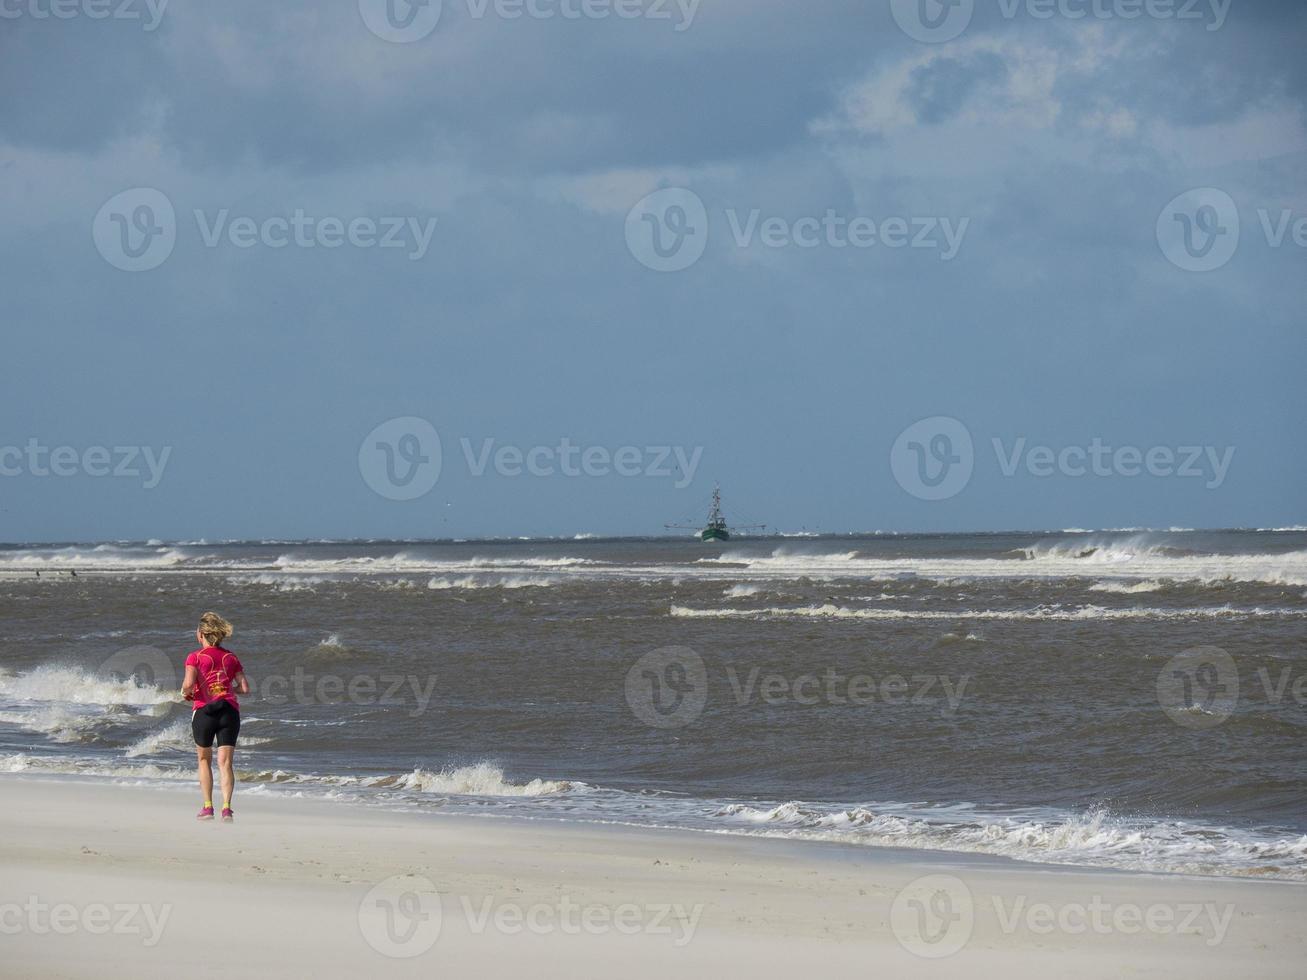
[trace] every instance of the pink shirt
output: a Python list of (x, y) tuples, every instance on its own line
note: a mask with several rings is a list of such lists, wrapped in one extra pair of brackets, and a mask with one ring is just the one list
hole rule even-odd
[(207, 647), (188, 654), (184, 666), (197, 668), (198, 680), (194, 693), (193, 710), (197, 710), (210, 701), (224, 699), (239, 711), (239, 703), (231, 689), (236, 677), (244, 671), (238, 658), (232, 652), (216, 647)]

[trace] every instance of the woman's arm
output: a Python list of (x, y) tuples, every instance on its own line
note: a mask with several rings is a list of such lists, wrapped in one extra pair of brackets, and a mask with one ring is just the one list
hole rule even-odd
[(181, 690), (181, 694), (184, 700), (193, 700), (198, 679), (198, 674), (197, 669), (193, 666), (187, 664)]
[(244, 672), (242, 671), (236, 675), (233, 682), (239, 695), (248, 695), (250, 691), (250, 686)]

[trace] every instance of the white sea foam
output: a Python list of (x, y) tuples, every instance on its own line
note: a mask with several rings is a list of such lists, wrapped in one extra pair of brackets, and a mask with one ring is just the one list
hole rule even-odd
[(1157, 591), (1165, 587), (1165, 583), (1152, 579), (1147, 579), (1138, 581), (1103, 580), (1095, 583), (1089, 587), (1089, 591), (1094, 591), (1112, 594), (1139, 594)]
[(954, 632), (946, 632), (940, 638), (940, 642), (949, 644), (960, 642), (978, 642), (983, 640), (983, 636), (975, 632), (969, 632), (965, 634)]
[(1053, 811), (985, 814), (967, 804), (943, 807), (897, 804), (876, 804), (848, 809), (791, 802), (770, 807), (730, 804), (713, 813), (717, 819), (750, 827), (756, 832), (814, 839), (836, 839), (890, 846), (997, 854), (1019, 860), (1203, 873), (1265, 873), (1269, 865), (1280, 877), (1307, 878), (1307, 835), (1278, 835), (1174, 821), (1122, 817), (1097, 808), (1078, 815)]
[(214, 552), (188, 546), (103, 545), (37, 549), (0, 549), (0, 575), (30, 575), (33, 569), (89, 566), (99, 573), (221, 572), (233, 576), (233, 582), (264, 585), (280, 590), (319, 586), (342, 579), (386, 581), (405, 572), (452, 580), (492, 572), (508, 575), (552, 574), (570, 578), (666, 581), (680, 578), (755, 582), (919, 579), (944, 582), (1003, 579), (1049, 580), (1094, 577), (1205, 583), (1245, 582), (1307, 587), (1307, 550), (1257, 553), (1214, 553), (1197, 550), (1202, 537), (1183, 533), (1124, 531), (1062, 534), (1001, 557), (867, 556), (847, 547), (818, 552), (819, 544), (786, 543), (763, 555), (737, 545), (719, 555), (650, 564), (610, 562), (570, 555), (548, 557), (483, 555), (457, 559), (412, 545), (387, 553), (329, 557), (311, 549), (288, 550), (273, 558)]
[[(145, 735), (126, 749), (123, 754), (128, 758), (154, 755), (171, 750), (181, 750), (190, 752), (194, 744), (189, 718), (179, 719), (158, 731)], [(243, 746), (247, 740), (243, 737), (239, 740)]]
[(62, 703), (82, 705), (151, 707), (164, 705), (176, 699), (175, 695), (150, 685), (141, 684), (134, 678), (118, 680), (97, 676), (80, 668), (48, 665), (20, 674), (0, 673), (0, 699), (11, 701)]
[(1057, 560), (1070, 559), (1092, 564), (1115, 564), (1145, 558), (1175, 556), (1178, 550), (1173, 546), (1158, 540), (1151, 534), (1136, 534), (1123, 538), (1082, 537), (1038, 543), (1023, 550), (1029, 560), (1053, 559)]
[(1300, 617), (1307, 616), (1307, 609), (1237, 608), (1229, 606), (1176, 609), (1154, 608), (1133, 608), (1113, 609), (1092, 605), (1068, 608), (1049, 606), (1011, 610), (915, 610), (876, 608), (847, 608), (828, 603), (820, 606), (772, 607), (750, 609), (720, 608), (703, 609), (672, 605), (669, 614), (679, 618), (783, 618), (796, 617), (842, 619), (893, 620), (1090, 620), (1230, 618), (1269, 616)]
[(318, 775), (293, 773), (280, 770), (266, 771), (249, 775), (250, 781), (303, 784), (395, 792), (490, 797), (535, 797), (566, 793), (586, 785), (578, 782), (546, 780), (535, 778), (522, 783), (514, 783), (508, 780), (500, 767), (488, 762), (480, 762), (466, 766), (451, 767), (436, 771), (419, 768), (407, 773), (377, 776)]
[(147, 569), (161, 569), (177, 566), (186, 559), (184, 553), (176, 548), (131, 546), (115, 544), (102, 544), (53, 548), (8, 549), (0, 550), (0, 570), (30, 575), (35, 571), (56, 571), (91, 568), (100, 571), (127, 571)]
[(139, 683), (135, 678), (116, 680), (99, 677), (80, 668), (48, 665), (23, 673), (0, 672), (0, 722), (43, 734), (51, 741), (65, 743), (82, 741), (93, 735), (107, 721), (125, 721), (134, 716), (164, 714), (175, 696), (156, 687)]
[(77, 742), (87, 737), (101, 720), (97, 715), (75, 706), (51, 705), (36, 705), (17, 710), (0, 708), (0, 723), (16, 726), (45, 735), (52, 742), (64, 743)]
[[(143, 736), (123, 751), (124, 757), (132, 759), (169, 753), (181, 752), (188, 756), (192, 756), (194, 745), (190, 718), (186, 717), (175, 721), (161, 729)], [(268, 737), (252, 736), (242, 730), (238, 743), (240, 749), (244, 750), (266, 744), (272, 740)]]
[(262, 586), (281, 592), (315, 591), (317, 587), (333, 582), (333, 579), (320, 576), (295, 576), (277, 573), (264, 573), (252, 575), (232, 575), (227, 577), (228, 583), (239, 586)]
[(468, 575), (455, 578), (451, 577), (433, 577), (427, 584), (427, 588), (432, 590), (493, 589), (514, 589), (551, 586), (560, 583), (560, 578), (549, 576), (525, 576), (521, 575), (489, 576), (479, 576)]
[(533, 797), (569, 792), (574, 786), (571, 782), (535, 779), (519, 784), (508, 781), (500, 767), (481, 761), (472, 765), (433, 772), (417, 768), (413, 772), (397, 777), (383, 777), (370, 781), (365, 781), (365, 785), (407, 790), (425, 793), (500, 797), (504, 796)]
[(708, 574), (713, 567), (721, 567), (723, 576), (771, 579), (855, 580), (886, 581), (913, 578), (942, 582), (1005, 579), (1055, 580), (1100, 575), (1109, 568), (1113, 577), (1147, 580), (1169, 580), (1216, 584), (1227, 582), (1255, 582), (1293, 586), (1307, 585), (1307, 550), (1278, 553), (1229, 554), (1195, 553), (1186, 550), (1185, 540), (1152, 533), (1076, 536), (1037, 543), (1008, 558), (862, 557), (855, 550), (813, 554), (785, 545), (762, 557), (738, 549), (699, 559), (695, 564)]
[[(493, 763), (483, 762), (468, 766), (385, 776), (306, 774), (277, 769), (241, 772), (244, 792), (273, 791), (289, 796), (317, 796), (345, 802), (409, 809), (416, 805), (458, 806), (464, 797), (477, 813), (498, 812), (820, 840), (868, 845), (995, 854), (1026, 861), (1207, 874), (1259, 875), (1307, 880), (1307, 836), (1266, 828), (1235, 828), (1203, 823), (1118, 815), (1099, 808), (1077, 813), (1051, 808), (988, 810), (968, 802), (947, 804), (872, 802), (856, 806), (804, 802), (756, 803), (707, 800), (679, 794), (651, 796), (593, 787), (577, 781), (535, 779), (514, 783)], [(135, 757), (166, 749), (177, 728), (170, 726), (148, 752), (146, 745), (127, 759), (94, 759), (21, 753), (0, 755), (0, 772), (63, 774), (111, 778), (117, 781), (155, 780), (186, 784), (195, 778), (192, 767), (142, 761)]]
[(191, 780), (195, 778), (193, 766), (186, 768), (148, 763), (128, 763), (107, 759), (99, 760), (66, 756), (60, 757), (40, 756), (27, 753), (0, 754), (0, 772), (87, 776), (117, 779), (154, 779), (172, 781)]

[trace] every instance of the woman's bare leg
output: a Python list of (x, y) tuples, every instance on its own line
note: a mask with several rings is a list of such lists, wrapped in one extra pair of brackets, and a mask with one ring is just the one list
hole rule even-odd
[(234, 772), (233, 768), (234, 746), (218, 746), (218, 765), (224, 802), (224, 806), (230, 807), (234, 789)]
[(205, 805), (209, 805), (212, 799), (213, 777), (211, 766), (212, 748), (197, 747), (197, 768), (199, 781)]

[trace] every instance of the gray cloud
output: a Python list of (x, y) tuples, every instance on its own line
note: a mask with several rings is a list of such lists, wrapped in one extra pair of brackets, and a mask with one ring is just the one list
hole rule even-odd
[[(11, 440), (175, 445), (168, 479), (150, 496), (95, 484), (7, 483), (5, 537), (413, 534), (421, 515), (373, 498), (357, 478), (357, 441), (380, 420), (405, 413), (430, 416), (444, 433), (531, 443), (567, 436), (610, 443), (704, 443), (704, 474), (767, 487), (779, 522), (809, 523), (813, 487), (834, 488), (828, 527), (919, 527), (924, 512), (894, 489), (882, 454), (902, 425), (929, 414), (956, 414), (982, 435), (1238, 443), (1240, 472), (1219, 495), (1181, 486), (976, 488), (939, 519), (977, 528), (1060, 521), (1128, 525), (1151, 513), (1177, 525), (1297, 523), (1307, 462), (1284, 443), (1282, 420), (1304, 419), (1301, 250), (1258, 241), (1256, 209), (1303, 201), (1307, 154), (1289, 126), (1302, 104), (1302, 9), (1238, 3), (1224, 29), (1206, 34), (1167, 24), (978, 23), (956, 44), (932, 47), (904, 37), (881, 4), (706, 1), (692, 30), (680, 35), (647, 24), (469, 23), (450, 13), (426, 45), (386, 45), (363, 30), (354, 4), (173, 4), (155, 34), (113, 23), (0, 21), (0, 108), (0, 193), (8, 219), (0, 233)], [(647, 531), (678, 510), (653, 487), (463, 485), (452, 479), (438, 490), (470, 514), (465, 532), (576, 532), (589, 523)], [(204, 247), (190, 214), (224, 208), (248, 215), (393, 213), (439, 219), (429, 253), (418, 263), (382, 251)], [(938, 215), (970, 219), (969, 236), (951, 263), (906, 248), (737, 248), (731, 241), (726, 208), (772, 217)], [(1153, 237), (1158, 211), (1177, 192), (1208, 183), (1227, 189), (1243, 208), (1245, 238), (1227, 268), (1197, 275), (1169, 266)], [(627, 207), (663, 182), (692, 186), (708, 207), (712, 235), (702, 261), (681, 273), (654, 274), (631, 257), (622, 234)], [(141, 183), (168, 193), (181, 221), (175, 253), (151, 272), (125, 274), (102, 260), (91, 241), (90, 218), (111, 194)], [(228, 458), (240, 495), (207, 472), (214, 452)], [(196, 375), (220, 365), (220, 395), (198, 397)]]

